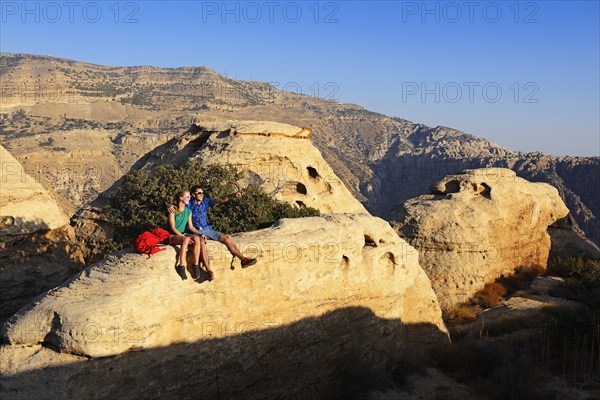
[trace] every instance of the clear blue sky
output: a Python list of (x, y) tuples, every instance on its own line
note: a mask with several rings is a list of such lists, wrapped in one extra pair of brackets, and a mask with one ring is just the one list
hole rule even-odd
[(456, 2), (276, 1), (237, 2), (207, 1), (75, 1), (37, 2), (1, 1), (0, 51), (51, 55), (106, 65), (147, 65), (171, 67), (204, 65), (230, 77), (275, 82), (277, 87), (361, 105), (370, 110), (432, 126), (445, 125), (492, 140), (512, 150), (541, 151), (556, 155), (600, 156), (600, 10), (598, 1), (461, 1)]

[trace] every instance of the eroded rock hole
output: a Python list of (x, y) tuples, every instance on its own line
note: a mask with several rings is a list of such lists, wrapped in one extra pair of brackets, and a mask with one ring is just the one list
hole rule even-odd
[(340, 265), (341, 268), (348, 268), (349, 266), (349, 258), (347, 256), (343, 255), (342, 254), (342, 259)]
[(317, 171), (314, 167), (308, 166), (307, 169), (310, 177), (315, 178), (315, 179), (319, 177), (319, 175)]
[(387, 273), (392, 274), (393, 274), (396, 268), (396, 263), (395, 258), (393, 254), (389, 252), (387, 252), (381, 256), (379, 261), (379, 265), (382, 269), (382, 271), (387, 271)]
[(307, 193), (307, 189), (305, 185), (299, 182), (296, 185), (296, 191), (301, 194), (306, 195)]
[(375, 247), (377, 246), (375, 242), (370, 236), (365, 234), (364, 237), (365, 242), (364, 246), (370, 246)]
[(302, 201), (297, 200), (296, 203), (300, 208), (306, 208), (305, 202), (304, 204)]
[(483, 185), (484, 189), (481, 193), (481, 195), (489, 199), (491, 199), (491, 187), (484, 182), (482, 182), (481, 185), (482, 187)]
[(445, 189), (444, 193), (458, 193), (460, 190), (460, 182), (457, 180), (453, 180), (448, 182), (445, 184)]
[(386, 260), (390, 262), (391, 262), (392, 265), (395, 265), (396, 263), (394, 255), (390, 252), (386, 252), (380, 259), (381, 260)]

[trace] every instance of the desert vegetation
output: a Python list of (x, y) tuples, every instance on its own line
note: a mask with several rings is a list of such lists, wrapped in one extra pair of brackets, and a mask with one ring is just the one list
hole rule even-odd
[[(185, 189), (197, 184), (202, 186), (209, 197), (216, 198), (236, 192), (240, 190), (236, 183), (241, 177), (241, 173), (232, 166), (204, 165), (198, 162), (191, 162), (180, 166), (160, 166), (153, 170), (141, 170), (133, 171), (124, 176), (122, 185), (110, 198), (103, 212), (106, 219), (112, 222), (115, 228), (115, 234), (108, 246), (110, 250), (127, 247), (139, 233), (152, 228), (166, 226), (166, 208), (175, 192)], [(278, 219), (318, 215), (319, 211), (313, 208), (298, 208), (273, 198), (256, 186), (250, 186), (242, 191), (243, 195), (240, 199), (234, 199), (209, 211), (209, 218), (215, 230), (227, 233), (251, 231), (269, 226)]]

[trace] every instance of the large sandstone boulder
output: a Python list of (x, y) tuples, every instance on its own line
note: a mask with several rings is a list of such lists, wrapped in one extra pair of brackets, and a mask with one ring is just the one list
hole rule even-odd
[(545, 183), (532, 183), (518, 177), (509, 169), (490, 168), (486, 169), (467, 170), (460, 174), (445, 177), (431, 188), (432, 194), (423, 195), (405, 202), (392, 212), (393, 227), (419, 252), (421, 264), (430, 278), (443, 310), (450, 310), (454, 304), (466, 301), (476, 292), (502, 275), (511, 273), (518, 267), (546, 268), (551, 242), (547, 232), (548, 226), (567, 215), (568, 211), (555, 188)]
[(56, 229), (69, 223), (68, 219), (48, 192), (25, 171), (22, 166), (4, 147), (0, 146), (1, 173), (0, 210), (0, 215), (2, 227), (0, 231), (0, 239), (5, 240), (12, 236), (26, 234), (44, 230)]
[(176, 164), (196, 160), (209, 164), (227, 164), (234, 165), (245, 174), (245, 179), (239, 184), (243, 187), (249, 184), (257, 185), (278, 199), (300, 207), (314, 207), (325, 213), (368, 213), (363, 205), (356, 200), (323, 158), (320, 152), (310, 141), (312, 133), (310, 129), (269, 121), (233, 121), (216, 119), (203, 121), (201, 128), (195, 125), (187, 132), (153, 151), (139, 163), (136, 167), (149, 167), (162, 164)]
[(0, 323), (39, 294), (62, 283), (67, 278), (82, 268), (82, 261), (79, 255), (73, 229), (68, 225), (69, 221), (51, 195), (43, 187), (24, 171), (23, 167), (10, 153), (0, 146), (1, 173), (0, 212)]
[(419, 266), (416, 252), (393, 231), (385, 221), (362, 214), (339, 214), (299, 219), (284, 219), (267, 229), (236, 235), (235, 240), (246, 253), (259, 257), (259, 264), (242, 270), (222, 245), (212, 242), (209, 251), (216, 276), (214, 282), (181, 280), (174, 270), (175, 252), (172, 247), (149, 258), (126, 250), (113, 254), (37, 300), (10, 319), (4, 326), (0, 363), (2, 398), (98, 398), (221, 398), (236, 399), (296, 398), (330, 399), (356, 370), (362, 377), (383, 374), (403, 357), (416, 352), (425, 344), (448, 339), (437, 300), (426, 275)]

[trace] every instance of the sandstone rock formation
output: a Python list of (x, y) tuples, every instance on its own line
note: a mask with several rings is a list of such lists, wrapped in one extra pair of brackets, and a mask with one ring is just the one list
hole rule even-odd
[(81, 261), (78, 254), (73, 229), (68, 225), (69, 221), (52, 197), (44, 188), (25, 172), (22, 166), (10, 153), (0, 146), (0, 162), (2, 166), (1, 176), (0, 207), (0, 322), (44, 291), (59, 284), (81, 268)]
[[(237, 260), (230, 269), (231, 257), (222, 245), (211, 242), (210, 253), (216, 278), (213, 282), (182, 281), (174, 270), (175, 252), (172, 247), (151, 257), (123, 250), (92, 266), (13, 316), (4, 326), (2, 333), (5, 346), (0, 350), (1, 392), (3, 398), (110, 398), (133, 399), (149, 397), (186, 398), (201, 393), (203, 397), (239, 399), (292, 398), (330, 399), (355, 369), (362, 375), (381, 372), (404, 356), (418, 350), (420, 346), (448, 338), (438, 303), (427, 277), (419, 266), (416, 253), (381, 219), (362, 214), (337, 214), (299, 219), (285, 219), (266, 229), (237, 235), (236, 240), (244, 251), (259, 257), (259, 263), (249, 269), (241, 270)], [(131, 386), (132, 381), (149, 384)]]
[(314, 207), (325, 213), (352, 212), (367, 213), (366, 209), (351, 194), (310, 141), (311, 130), (269, 121), (248, 121), (208, 120), (202, 122), (202, 127), (193, 126), (190, 130), (150, 153), (136, 165), (146, 168), (162, 164), (176, 164), (197, 160), (205, 164), (225, 164), (234, 165), (245, 174), (245, 180), (239, 184), (243, 187), (252, 184), (257, 185), (278, 199), (300, 207)]
[(24, 171), (22, 166), (4, 147), (0, 146), (2, 189), (0, 193), (0, 215), (2, 219), (2, 228), (0, 235), (4, 238), (10, 236), (26, 234), (42, 230), (54, 229), (68, 224), (68, 218), (59, 208), (55, 201), (43, 187)]
[[(142, 131), (134, 135), (122, 135), (117, 129), (73, 129), (67, 124), (52, 131), (21, 137), (6, 144), (7, 148), (21, 164), (25, 172), (35, 178), (37, 182), (53, 194), (56, 200), (67, 215), (71, 215), (78, 209), (95, 199), (97, 195), (107, 189), (125, 173), (142, 156), (168, 140), (169, 135), (147, 135)], [(33, 125), (39, 121), (32, 121)]]
[(449, 310), (455, 304), (466, 301), (486, 284), (505, 274), (510, 274), (517, 267), (527, 267), (546, 268), (551, 243), (547, 230), (549, 225), (568, 214), (568, 210), (560, 198), (556, 189), (546, 183), (531, 183), (519, 177), (511, 170), (496, 168), (466, 170), (463, 174), (447, 176), (431, 188), (431, 193), (406, 201), (393, 212), (393, 225), (400, 235), (418, 250), (421, 264), (430, 278), (443, 310)]

